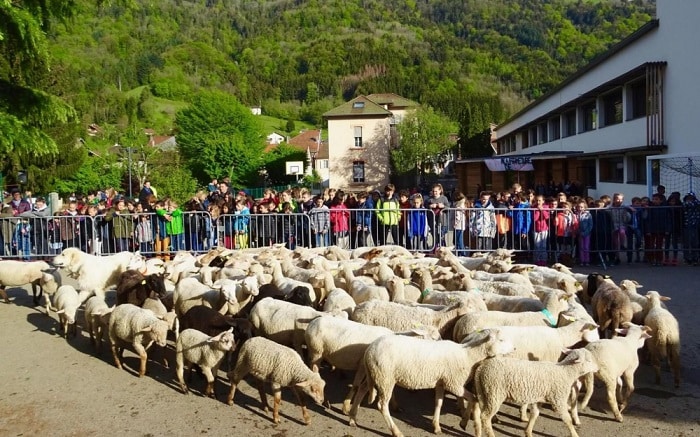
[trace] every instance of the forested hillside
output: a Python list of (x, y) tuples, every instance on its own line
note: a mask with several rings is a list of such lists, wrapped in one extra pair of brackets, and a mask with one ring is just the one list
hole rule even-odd
[(173, 129), (173, 102), (190, 103), (200, 91), (217, 90), (229, 93), (245, 105), (260, 105), (268, 115), (322, 125), (321, 113), (359, 94), (392, 92), (435, 108), (459, 124), (463, 141), (483, 133), (489, 122), (498, 122), (544, 92), (654, 16), (655, 1), (581, 0), (180, 0), (73, 0), (76, 6), (73, 15), (47, 28), (52, 71), (38, 83), (43, 89), (62, 98), (76, 109), (81, 124), (94, 123), (105, 126), (112, 141), (148, 126), (164, 134)]

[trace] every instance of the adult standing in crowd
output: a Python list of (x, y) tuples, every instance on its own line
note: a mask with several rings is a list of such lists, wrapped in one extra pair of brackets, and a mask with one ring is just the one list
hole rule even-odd
[(10, 206), (12, 207), (14, 216), (18, 216), (25, 212), (31, 211), (32, 207), (28, 200), (24, 199), (21, 194), (19, 190), (15, 188), (11, 191), (12, 199), (10, 202)]
[(683, 247), (685, 264), (697, 266), (700, 255), (700, 240), (699, 236), (700, 230), (700, 202), (696, 197), (695, 192), (688, 192), (683, 199)]
[(150, 196), (155, 196), (155, 193), (151, 186), (151, 181), (146, 180), (139, 194), (139, 202), (143, 208), (149, 208), (149, 200)]
[(49, 259), (52, 257), (49, 249), (49, 241), (48, 237), (49, 233), (49, 221), (50, 211), (43, 197), (37, 197), (33, 209), (22, 213), (21, 216), (28, 218), (31, 230), (31, 234), (33, 238), (33, 243), (35, 247), (37, 256), (43, 259)]

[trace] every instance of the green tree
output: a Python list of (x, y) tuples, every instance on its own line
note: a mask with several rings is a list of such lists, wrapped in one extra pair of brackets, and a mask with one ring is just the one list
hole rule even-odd
[(36, 86), (49, 71), (49, 62), (50, 58), (46, 35), (53, 18), (62, 18), (71, 15), (76, 4), (70, 0), (22, 0), (8, 1), (0, 1), (0, 158), (16, 154), (34, 157), (55, 154), (59, 151), (56, 142), (45, 129), (67, 122), (76, 116), (74, 109), (59, 98), (40, 89)]
[(306, 152), (284, 143), (282, 143), (265, 155), (265, 168), (267, 171), (269, 182), (274, 185), (279, 185), (288, 184), (296, 182), (296, 176), (286, 175), (286, 161), (306, 161)]
[(257, 180), (259, 167), (263, 164), (264, 135), (256, 117), (252, 115), (251, 111), (234, 97), (223, 92), (203, 92), (195, 96), (190, 106), (178, 112), (176, 116), (177, 142), (185, 164), (199, 182), (203, 184), (214, 178), (230, 177), (233, 186), (246, 186)]
[(291, 118), (287, 120), (285, 129), (287, 133), (288, 133), (292, 134), (295, 130), (295, 124), (294, 122)]
[(391, 151), (392, 164), (397, 172), (404, 173), (415, 171), (416, 176), (422, 176), (428, 166), (454, 146), (454, 142), (450, 139), (450, 135), (456, 133), (458, 127), (446, 117), (436, 112), (430, 106), (425, 106), (408, 113), (397, 126), (400, 144), (398, 148)]

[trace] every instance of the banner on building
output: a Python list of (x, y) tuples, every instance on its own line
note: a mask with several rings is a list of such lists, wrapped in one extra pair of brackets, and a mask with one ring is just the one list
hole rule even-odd
[(486, 159), (485, 163), (490, 171), (533, 171), (534, 169), (530, 157), (501, 157), (499, 158)]

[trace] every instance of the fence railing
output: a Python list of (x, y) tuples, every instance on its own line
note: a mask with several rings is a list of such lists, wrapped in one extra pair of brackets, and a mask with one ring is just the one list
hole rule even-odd
[(445, 208), (438, 214), (426, 209), (313, 209), (307, 213), (227, 214), (214, 218), (207, 212), (184, 212), (176, 217), (160, 216), (154, 213), (115, 214), (111, 211), (104, 215), (90, 216), (75, 215), (0, 217), (0, 257), (20, 259), (49, 259), (71, 246), (93, 254), (110, 254), (125, 250), (130, 251), (140, 250), (145, 255), (169, 258), (170, 253), (179, 250), (203, 252), (218, 245), (233, 249), (260, 247), (283, 244), (292, 249), (296, 247), (320, 247), (334, 245), (349, 249), (395, 243), (415, 252), (431, 252), (441, 246), (453, 247), (458, 256), (504, 248), (513, 250), (523, 260), (540, 263), (575, 260), (580, 263), (615, 263), (620, 261), (660, 263), (697, 262), (700, 251), (698, 218), (680, 206), (661, 206), (636, 209), (624, 208), (592, 209), (584, 213), (562, 209), (508, 208)]

